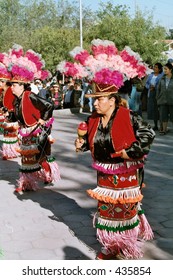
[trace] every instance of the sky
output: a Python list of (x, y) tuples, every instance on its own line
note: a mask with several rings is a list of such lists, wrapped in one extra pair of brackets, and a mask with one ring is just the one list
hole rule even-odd
[(79, 0), (79, 4), (81, 1), (81, 5), (86, 7), (86, 6), (91, 8), (93, 10), (97, 10), (99, 6), (100, 1), (101, 2), (105, 3), (110, 2), (114, 5), (127, 5), (130, 9), (129, 8), (130, 15), (134, 15), (137, 8), (137, 7), (143, 12), (152, 12), (154, 22), (159, 22), (159, 24), (163, 26), (168, 30), (172, 28), (173, 28), (173, 0), (130, 0), (122, 1), (124, 0), (119, 1), (115, 0)]

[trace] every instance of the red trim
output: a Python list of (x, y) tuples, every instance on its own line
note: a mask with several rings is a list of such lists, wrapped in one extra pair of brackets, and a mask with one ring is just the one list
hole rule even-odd
[(23, 93), (22, 100), (22, 113), (24, 121), (27, 126), (32, 126), (36, 124), (37, 124), (38, 119), (40, 119), (40, 111), (34, 107), (34, 106), (31, 101), (29, 97), (31, 93), (30, 91), (26, 91)]
[(113, 124), (111, 129), (111, 133), (113, 141), (113, 144), (115, 151), (121, 151), (122, 149), (126, 149), (131, 146), (132, 143), (136, 141), (136, 138), (134, 134), (133, 128), (130, 117), (130, 110), (121, 106), (120, 106), (115, 117), (113, 121)]
[(15, 96), (13, 95), (11, 87), (8, 87), (4, 95), (3, 102), (4, 107), (8, 107), (6, 108), (10, 111), (13, 111), (14, 110), (13, 103)]
[[(113, 124), (111, 130), (111, 136), (113, 145), (115, 152), (130, 147), (133, 142), (137, 141), (134, 133), (132, 124), (131, 123), (130, 114), (130, 110), (121, 106), (120, 106), (113, 121)], [(95, 111), (91, 117), (90, 117), (88, 125), (88, 136), (89, 144), (92, 155), (94, 154), (94, 138), (97, 131), (98, 125), (99, 125), (100, 117)]]

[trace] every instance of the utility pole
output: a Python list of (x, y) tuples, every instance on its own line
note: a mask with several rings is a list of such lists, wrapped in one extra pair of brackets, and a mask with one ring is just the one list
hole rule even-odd
[(136, 0), (134, 0), (134, 4), (135, 12), (135, 18), (138, 14), (138, 5)]
[(82, 22), (82, 0), (79, 0), (80, 12), (80, 47), (83, 48), (83, 37)]

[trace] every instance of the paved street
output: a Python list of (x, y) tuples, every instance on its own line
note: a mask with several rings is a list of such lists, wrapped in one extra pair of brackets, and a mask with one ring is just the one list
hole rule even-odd
[[(21, 159), (5, 161), (0, 159), (0, 238), (0, 247), (3, 251), (3, 255), (0, 259), (7, 260), (73, 260), (77, 259), (88, 260), (94, 260), (97, 252), (100, 247), (95, 236), (95, 230), (92, 226), (92, 217), (95, 212), (97, 203), (86, 195), (86, 189), (93, 188), (96, 183), (96, 173), (91, 167), (91, 157), (89, 152), (83, 153), (76, 153), (74, 147), (74, 141), (76, 137), (76, 129), (79, 122), (87, 118), (88, 113), (71, 112), (67, 109), (54, 112), (55, 121), (53, 127), (52, 134), (57, 141), (52, 145), (52, 153), (59, 165), (61, 176), (61, 180), (55, 184), (46, 186), (40, 184), (40, 189), (36, 192), (27, 192), (22, 195), (16, 195), (14, 192), (16, 180), (18, 177), (18, 170)], [(170, 123), (170, 132), (164, 136), (160, 136), (158, 131), (146, 163), (145, 172), (145, 182), (146, 186), (143, 190), (144, 197), (143, 202), (143, 208), (148, 219), (154, 231), (155, 236), (154, 240), (145, 244), (144, 249), (144, 260), (173, 260), (173, 128)]]

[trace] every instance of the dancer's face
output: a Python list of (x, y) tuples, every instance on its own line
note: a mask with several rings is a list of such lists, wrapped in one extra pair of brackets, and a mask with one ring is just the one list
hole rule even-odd
[(11, 89), (12, 87), (12, 93), (16, 96), (18, 97), (23, 93), (24, 89), (24, 85), (22, 84), (16, 83), (12, 83)]
[(103, 115), (108, 113), (111, 110), (115, 108), (115, 100), (114, 98), (110, 98), (110, 99), (107, 97), (98, 97), (94, 99), (94, 103), (95, 111), (96, 109), (97, 113), (102, 114), (103, 114)]
[(6, 81), (4, 80), (0, 80), (0, 88), (4, 89), (5, 85), (6, 85)]

